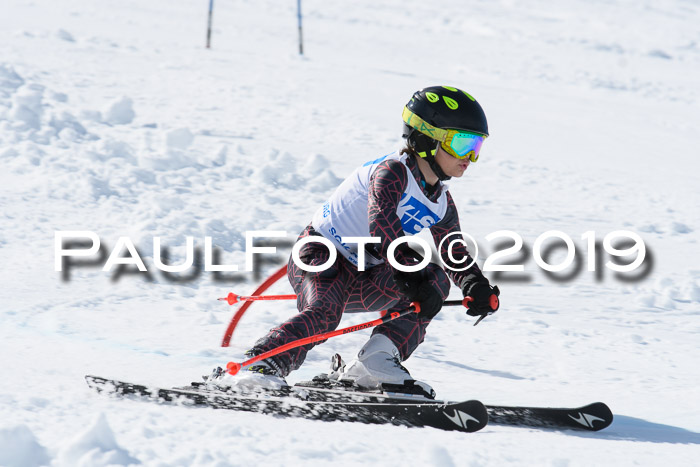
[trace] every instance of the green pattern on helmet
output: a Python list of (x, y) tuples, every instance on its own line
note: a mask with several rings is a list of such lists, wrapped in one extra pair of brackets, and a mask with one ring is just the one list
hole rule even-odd
[(471, 101), (476, 102), (475, 98), (473, 98), (470, 94), (465, 91), (462, 91)]
[(450, 91), (454, 92), (458, 92), (458, 89), (454, 87), (448, 86), (441, 86), (444, 88)]
[(459, 104), (453, 99), (449, 97), (445, 96), (443, 96), (443, 99), (448, 107), (452, 110), (456, 110), (458, 108)]
[(427, 99), (432, 103), (434, 103), (438, 101), (439, 100), (439, 96), (437, 94), (430, 92), (428, 92), (425, 94)]

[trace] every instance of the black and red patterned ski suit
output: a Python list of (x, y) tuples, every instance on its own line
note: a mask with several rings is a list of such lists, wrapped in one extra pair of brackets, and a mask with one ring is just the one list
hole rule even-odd
[[(426, 188), (422, 175), (414, 159), (409, 157), (407, 161), (410, 174), (399, 160), (387, 160), (379, 164), (370, 179), (368, 199), (368, 214), (371, 236), (382, 238), (377, 253), (385, 262), (361, 272), (349, 261), (339, 254), (333, 265), (323, 272), (307, 272), (299, 268), (290, 257), (287, 270), (288, 278), (297, 295), (298, 314), (271, 330), (249, 352), (256, 355), (295, 340), (336, 329), (344, 312), (388, 311), (403, 310), (411, 303), (397, 291), (393, 278), (393, 269), (386, 260), (386, 253), (390, 243), (395, 239), (405, 235), (401, 222), (396, 213), (398, 204), (407, 184), (409, 175), (415, 177), (430, 200), (439, 198), (441, 187), (431, 193)], [(376, 327), (373, 332), (385, 335), (396, 345), (403, 360), (407, 359), (423, 340), (429, 321), (413, 313)], [(475, 262), (469, 269), (459, 272), (444, 270), (438, 265), (431, 263), (423, 271), (424, 277), (439, 291), (444, 299), (449, 295), (450, 279), (462, 289), (474, 281), (485, 279)], [(451, 195), (447, 192), (448, 207), (444, 218), (429, 229), (437, 246), (448, 233), (460, 231), (458, 215)], [(285, 376), (302, 365), (308, 351), (317, 344), (309, 344), (275, 356), (274, 363)], [(321, 243), (311, 242), (301, 247), (300, 258), (306, 265), (322, 265), (329, 259), (329, 250)], [(458, 260), (467, 257), (467, 263), (472, 262), (468, 252), (462, 242), (453, 242), (452, 257)], [(447, 240), (439, 253), (444, 264), (460, 268), (447, 256)], [(411, 264), (410, 259), (398, 249), (394, 251), (396, 259), (400, 264)], [(317, 234), (310, 224), (301, 234), (299, 238)]]

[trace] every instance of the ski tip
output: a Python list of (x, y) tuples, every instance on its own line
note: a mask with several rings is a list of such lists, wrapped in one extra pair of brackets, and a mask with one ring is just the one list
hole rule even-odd
[(487, 406), (491, 423), (515, 426), (525, 426), (556, 429), (568, 429), (592, 431), (599, 431), (609, 426), (613, 420), (613, 415), (609, 407), (600, 401), (576, 408), (511, 406)]
[(587, 416), (588, 428), (592, 431), (599, 431), (611, 425), (614, 419), (614, 416), (610, 408), (604, 402), (594, 402), (578, 409), (578, 412)]
[(444, 412), (445, 416), (456, 425), (450, 428), (468, 432), (475, 432), (480, 430), (488, 424), (489, 416), (486, 408), (483, 403), (477, 400), (471, 400), (454, 404), (449, 404)]
[(583, 407), (580, 409), (585, 409), (598, 410), (602, 412), (602, 413), (607, 412), (609, 412), (612, 416), (612, 413), (609, 407), (605, 403), (601, 402), (594, 402)]
[(613, 414), (609, 407), (604, 403), (600, 402), (596, 402), (577, 408), (568, 410), (565, 414), (565, 420), (570, 428), (591, 431), (599, 431), (609, 426), (613, 421)]

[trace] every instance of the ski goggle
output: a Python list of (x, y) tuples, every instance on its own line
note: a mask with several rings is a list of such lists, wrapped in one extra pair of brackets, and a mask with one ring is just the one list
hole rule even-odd
[(448, 134), (446, 140), (440, 144), (442, 148), (451, 155), (459, 159), (469, 158), (471, 162), (475, 162), (478, 160), (481, 147), (485, 138), (483, 135), (476, 134), (472, 133), (462, 132), (455, 130), (448, 130)]
[(447, 153), (456, 158), (461, 159), (469, 158), (472, 163), (478, 160), (481, 147), (486, 136), (479, 134), (460, 130), (446, 129), (438, 128), (426, 122), (405, 106), (402, 117), (405, 123), (411, 127), (435, 140), (439, 141), (441, 146)]

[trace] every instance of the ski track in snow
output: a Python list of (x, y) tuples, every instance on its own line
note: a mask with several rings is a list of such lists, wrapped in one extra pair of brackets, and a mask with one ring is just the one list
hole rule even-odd
[[(439, 9), (423, 1), (354, 2), (352, 9), (340, 4), (304, 3), (305, 57), (298, 57), (295, 2), (216, 2), (212, 50), (203, 48), (207, 7), (201, 2), (6, 2), (0, 17), (0, 255), (4, 261), (0, 313), (0, 465), (244, 465), (259, 464), (404, 465), (407, 459), (426, 465), (693, 465), (700, 453), (700, 371), (697, 367), (700, 305), (698, 148), (700, 44), (700, 6), (689, 2), (560, 2), (447, 2)], [(218, 283), (208, 271), (178, 283), (154, 269), (152, 237), (160, 236), (176, 265), (184, 260), (185, 236), (194, 236), (197, 248), (211, 235), (224, 263), (243, 266), (246, 230), (286, 230), (290, 243), (338, 183), (358, 165), (390, 152), (400, 144), (400, 110), (414, 90), (433, 84), (454, 84), (474, 94), (487, 112), (491, 134), (480, 159), (463, 179), (450, 181), (464, 230), (472, 234), (486, 253), (494, 250), (483, 237), (503, 228), (519, 233), (529, 248), (543, 231), (560, 230), (573, 237), (584, 265), (572, 280), (554, 281), (538, 270), (530, 255), (525, 262), (527, 280), (499, 282), (503, 309), (475, 328), (462, 312), (446, 308), (430, 326), (425, 342), (405, 364), (415, 376), (430, 382), (445, 399), (477, 398), (492, 404), (576, 406), (601, 399), (611, 407), (617, 420), (600, 433), (558, 432), (490, 426), (473, 435), (396, 427), (307, 421), (113, 399), (90, 393), (82, 377), (89, 373), (161, 386), (184, 384), (231, 360), (238, 360), (257, 337), (295, 311), (293, 303), (256, 304), (240, 325), (229, 349), (218, 346), (235, 309), (215, 300), (231, 291), (250, 293), (290, 252), (283, 247), (258, 276), (241, 271)], [(56, 230), (90, 230), (99, 234), (107, 255), (122, 235), (132, 238), (151, 273), (113, 276), (96, 266), (72, 268), (68, 281), (53, 269)], [(597, 239), (621, 228), (639, 233), (646, 243), (653, 265), (644, 279), (624, 282), (605, 268), (599, 278), (585, 269), (585, 232), (595, 230)], [(309, 353), (306, 366), (289, 377), (291, 383), (324, 371), (333, 352), (350, 358), (370, 333), (365, 331), (333, 339)], [(371, 315), (350, 315), (340, 325), (367, 321)], [(289, 293), (283, 280), (269, 292)]]

